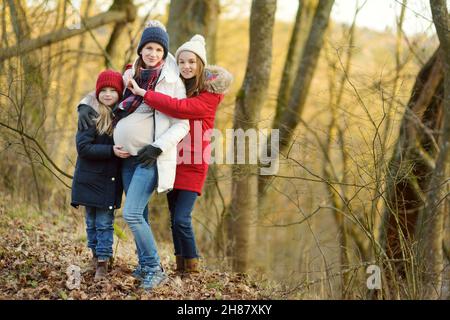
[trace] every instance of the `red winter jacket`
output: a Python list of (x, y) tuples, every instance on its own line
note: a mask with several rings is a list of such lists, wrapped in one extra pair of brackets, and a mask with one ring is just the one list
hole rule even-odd
[[(174, 189), (187, 190), (197, 192), (200, 196), (207, 174), (209, 161), (211, 152), (210, 147), (210, 132), (214, 127), (215, 116), (217, 108), (223, 98), (225, 93), (231, 84), (232, 78), (231, 74), (223, 68), (215, 66), (209, 66), (206, 68), (207, 78), (205, 85), (206, 90), (194, 97), (182, 99), (173, 98), (164, 94), (148, 90), (144, 96), (145, 103), (155, 109), (172, 117), (182, 119), (189, 119), (190, 125), (190, 133), (178, 144), (178, 154), (176, 174)], [(189, 154), (184, 154), (184, 152), (189, 152)]]

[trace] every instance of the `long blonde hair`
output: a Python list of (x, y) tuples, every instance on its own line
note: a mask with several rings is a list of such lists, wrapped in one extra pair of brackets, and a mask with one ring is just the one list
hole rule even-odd
[(112, 108), (107, 106), (100, 102), (98, 104), (98, 112), (99, 116), (93, 120), (97, 121), (96, 122), (96, 129), (99, 135), (108, 134), (106, 135), (112, 136), (113, 131), (112, 122), (113, 115), (112, 110)]

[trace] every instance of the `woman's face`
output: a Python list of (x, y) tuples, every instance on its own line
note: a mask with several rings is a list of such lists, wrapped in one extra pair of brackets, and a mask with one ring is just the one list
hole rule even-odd
[(145, 45), (141, 51), (141, 55), (144, 62), (147, 68), (153, 67), (157, 65), (163, 58), (164, 54), (164, 48), (159, 44), (154, 42), (150, 42)]
[(109, 107), (111, 107), (117, 103), (119, 98), (119, 94), (118, 93), (114, 88), (110, 87), (105, 87), (103, 88), (102, 88), (99, 94), (99, 101), (103, 104)]
[(192, 52), (188, 51), (182, 51), (179, 55), (178, 60), (178, 64), (181, 74), (181, 76), (185, 79), (189, 79), (193, 78), (196, 74), (197, 68), (197, 59), (196, 55)]

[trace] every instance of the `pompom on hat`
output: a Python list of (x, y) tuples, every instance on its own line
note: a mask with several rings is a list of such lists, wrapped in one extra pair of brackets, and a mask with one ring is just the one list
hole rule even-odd
[(99, 94), (102, 89), (106, 87), (111, 87), (115, 89), (118, 93), (119, 97), (119, 101), (122, 97), (124, 86), (124, 85), (121, 73), (111, 70), (105, 70), (100, 73), (97, 78), (96, 87), (96, 96), (97, 100), (99, 98)]
[(198, 34), (196, 34), (187, 42), (180, 46), (176, 52), (175, 57), (177, 61), (181, 52), (185, 51), (189, 51), (194, 53), (201, 59), (205, 66), (207, 65), (206, 44), (205, 39), (202, 35)]

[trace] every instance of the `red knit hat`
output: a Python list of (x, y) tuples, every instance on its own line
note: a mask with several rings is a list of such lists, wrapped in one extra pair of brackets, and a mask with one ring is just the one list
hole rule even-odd
[(96, 86), (96, 96), (98, 100), (100, 90), (106, 87), (111, 87), (115, 89), (118, 93), (119, 97), (119, 100), (121, 100), (124, 88), (124, 86), (122, 76), (120, 73), (112, 70), (105, 70), (100, 73), (97, 79)]

